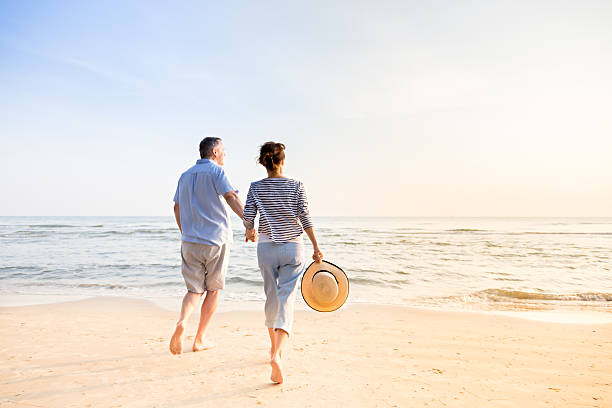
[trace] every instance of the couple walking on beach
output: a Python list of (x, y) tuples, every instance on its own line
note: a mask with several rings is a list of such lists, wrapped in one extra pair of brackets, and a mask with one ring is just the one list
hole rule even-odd
[[(221, 198), (223, 197), (231, 209), (244, 221), (246, 241), (258, 241), (257, 254), (259, 267), (263, 278), (266, 297), (265, 310), (265, 322), (271, 342), (270, 361), (272, 370), (271, 380), (276, 383), (283, 383), (283, 374), (281, 362), (282, 352), (291, 333), (297, 284), (305, 265), (302, 235), (305, 231), (313, 246), (313, 260), (321, 262), (323, 255), (318, 246), (308, 208), (306, 194), (302, 182), (284, 176), (285, 147), (282, 143), (268, 142), (260, 147), (259, 163), (265, 167), (269, 177), (252, 183), (249, 189), (245, 207), (226, 176), (223, 167), (226, 154), (221, 138), (207, 137), (201, 141), (199, 148), (201, 160), (181, 175), (174, 198), (174, 211), (177, 223), (182, 235), (181, 251), (182, 263), (182, 272), (188, 291), (183, 300), (179, 320), (170, 341), (171, 354), (181, 354), (186, 322), (205, 294), (201, 309), (199, 324), (193, 345), (193, 351), (202, 351), (216, 346), (206, 338), (207, 330), (218, 305), (220, 291), (224, 289), (226, 272), (228, 265), (232, 233), (227, 212)], [(255, 229), (254, 220), (259, 211), (259, 235)]]

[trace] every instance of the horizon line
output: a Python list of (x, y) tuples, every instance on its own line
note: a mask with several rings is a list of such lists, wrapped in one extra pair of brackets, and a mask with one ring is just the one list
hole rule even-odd
[[(528, 215), (311, 215), (311, 217), (342, 218), (541, 218), (601, 218), (612, 218), (612, 215), (568, 215), (550, 216)], [(42, 215), (38, 214), (36, 215), (0, 215), (0, 217), (83, 217), (129, 217), (138, 218), (167, 217), (174, 218), (174, 214), (160, 215)], [(241, 219), (233, 213), (228, 216), (234, 219)]]

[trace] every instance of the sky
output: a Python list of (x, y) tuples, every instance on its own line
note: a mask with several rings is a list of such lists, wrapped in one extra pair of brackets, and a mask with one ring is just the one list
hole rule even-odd
[(304, 181), (313, 216), (612, 216), (612, 1), (570, 1), (261, 1), (103, 1), (0, 1), (0, 215), (170, 215), (178, 176), (197, 161), (199, 140), (207, 136), (222, 137), (227, 154), (225, 170), (244, 201), (250, 183), (267, 175), (256, 162), (259, 145), (270, 140), (287, 145), (285, 175)]

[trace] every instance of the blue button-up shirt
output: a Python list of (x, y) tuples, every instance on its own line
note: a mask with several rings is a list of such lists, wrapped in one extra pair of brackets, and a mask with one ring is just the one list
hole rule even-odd
[(181, 175), (173, 201), (179, 205), (182, 234), (182, 240), (190, 242), (219, 246), (232, 241), (232, 234), (229, 217), (224, 204), (221, 200), (223, 195), (234, 189), (231, 185), (222, 167), (208, 159), (199, 159), (196, 164)]

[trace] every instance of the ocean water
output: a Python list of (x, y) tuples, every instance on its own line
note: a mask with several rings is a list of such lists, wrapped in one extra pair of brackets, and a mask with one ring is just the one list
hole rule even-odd
[[(612, 218), (464, 218), (314, 217), (315, 227), (324, 257), (344, 269), (350, 280), (349, 303), (396, 304), (439, 309), (537, 313), (544, 311), (587, 312), (612, 317)], [(173, 217), (0, 217), (0, 306), (5, 306), (108, 295), (144, 298), (177, 308), (185, 289), (180, 272), (180, 236)], [(236, 217), (233, 221), (234, 239), (223, 299), (225, 305), (259, 303), (264, 299), (262, 283), (256, 260), (256, 244), (243, 242), (243, 229)], [(310, 257), (310, 246), (305, 237), (307, 252)]]

